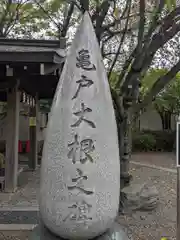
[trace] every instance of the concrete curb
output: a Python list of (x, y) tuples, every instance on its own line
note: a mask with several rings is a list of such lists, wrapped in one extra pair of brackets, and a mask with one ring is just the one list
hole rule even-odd
[(32, 231), (37, 225), (38, 224), (0, 224), (0, 231)]
[(39, 212), (39, 206), (31, 207), (13, 207), (15, 206), (9, 207), (2, 207), (4, 206), (0, 207), (0, 212), (5, 211), (11, 211), (9, 212), (18, 211), (34, 211), (32, 212), (36, 211)]
[(175, 169), (170, 168), (166, 168), (154, 165), (146, 164), (138, 162), (131, 161), (129, 162), (135, 165), (139, 165), (139, 166), (151, 168), (163, 171), (172, 173), (177, 174), (177, 170)]

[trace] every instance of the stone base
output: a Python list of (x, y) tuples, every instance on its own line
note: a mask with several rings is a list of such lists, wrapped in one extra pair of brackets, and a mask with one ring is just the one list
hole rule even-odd
[(131, 184), (130, 186), (123, 189), (121, 194), (123, 197), (123, 193), (126, 195), (127, 199), (125, 202), (126, 207), (127, 209), (125, 210), (136, 210), (149, 211), (154, 209), (157, 207), (159, 200), (159, 193), (155, 186), (152, 184), (146, 183), (142, 183), (144, 184)]
[[(112, 227), (112, 228), (102, 235), (95, 238), (94, 240), (133, 240), (132, 237), (129, 238), (123, 229), (118, 223), (114, 223), (114, 224)], [(31, 240), (63, 240), (63, 239), (54, 235), (45, 227), (41, 224), (35, 228), (31, 234), (30, 239)]]

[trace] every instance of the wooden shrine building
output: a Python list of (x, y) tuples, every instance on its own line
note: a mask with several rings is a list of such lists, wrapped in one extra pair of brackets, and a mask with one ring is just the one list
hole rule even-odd
[(57, 85), (65, 57), (65, 40), (63, 37), (60, 41), (52, 40), (33, 40), (1, 39), (0, 37), (0, 101), (3, 101), (7, 102), (7, 112), (6, 135), (5, 175), (5, 192), (13, 192), (17, 189), (18, 167), (18, 151), (19, 129), (19, 115), (20, 103), (22, 96), (22, 92), (25, 96), (29, 96), (30, 112), (29, 123), (30, 142), (29, 165), (30, 169), (35, 170), (37, 166), (37, 129), (36, 127), (38, 107), (38, 99), (52, 99)]

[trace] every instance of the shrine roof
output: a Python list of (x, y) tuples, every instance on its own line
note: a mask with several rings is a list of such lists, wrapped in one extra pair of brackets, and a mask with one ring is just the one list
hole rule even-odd
[(40, 98), (53, 98), (54, 93), (58, 82), (60, 73), (66, 56), (66, 41), (64, 37), (59, 40), (48, 40), (26, 39), (10, 39), (0, 38), (0, 101), (6, 101), (6, 96), (7, 88), (11, 87), (14, 83), (14, 81), (18, 78), (20, 82), (19, 87), (21, 91), (24, 91), (28, 94), (34, 96), (37, 92)]
[(62, 62), (62, 59), (64, 59), (66, 55), (65, 49), (66, 45), (66, 42), (64, 38), (63, 38), (59, 40), (44, 40), (30, 39), (32, 40), (26, 39), (8, 39), (0, 38), (0, 62), (39, 62), (43, 63), (47, 62), (56, 63)]

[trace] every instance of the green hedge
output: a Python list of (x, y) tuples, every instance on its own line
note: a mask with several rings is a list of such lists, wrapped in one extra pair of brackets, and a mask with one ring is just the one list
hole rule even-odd
[(141, 152), (154, 151), (161, 151), (172, 152), (174, 149), (176, 137), (176, 135), (175, 131), (156, 131), (145, 130), (138, 132), (140, 131), (133, 132), (132, 149), (132, 151), (136, 152), (141, 151)]

